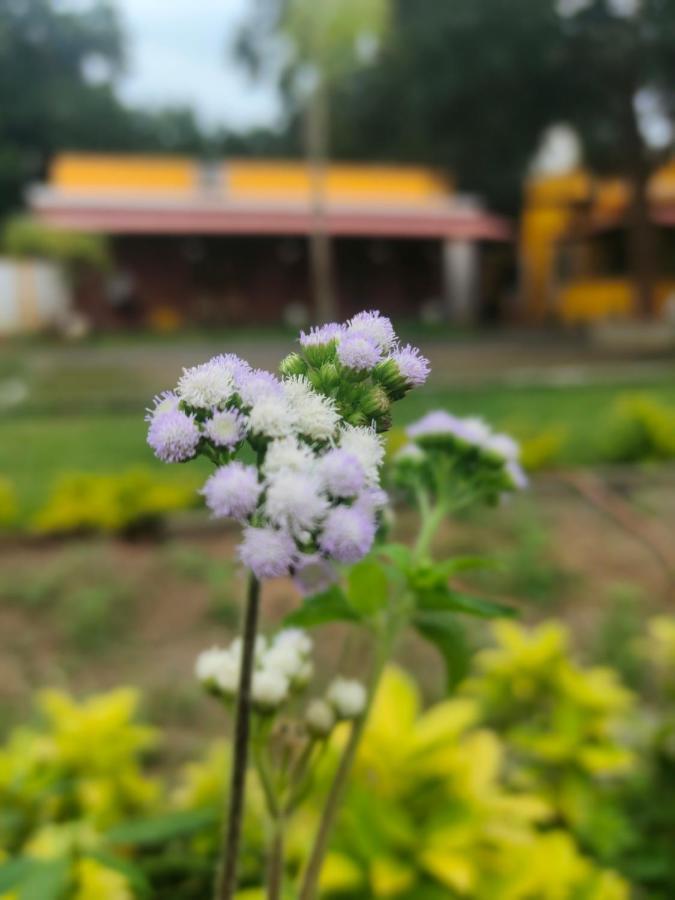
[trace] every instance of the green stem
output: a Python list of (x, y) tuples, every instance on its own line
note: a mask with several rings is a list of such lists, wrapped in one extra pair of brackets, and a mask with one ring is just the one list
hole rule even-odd
[(303, 879), (298, 900), (315, 900), (321, 869), (328, 846), (328, 842), (355, 758), (356, 754), (384, 668), (390, 653), (392, 641), (382, 635), (379, 641), (375, 660), (369, 683), (366, 707), (362, 715), (353, 722), (349, 738), (344, 750), (332, 782), (321, 817)]
[(233, 900), (237, 885), (237, 868), (243, 820), (245, 788), (248, 759), (251, 706), (251, 689), (260, 595), (260, 582), (251, 574), (249, 582), (244, 618), (242, 653), (236, 709), (232, 764), (229, 797), (220, 862), (216, 877), (214, 900)]
[(267, 873), (267, 900), (281, 900), (283, 890), (284, 870), (284, 837), (285, 819), (280, 816), (274, 820), (272, 841), (271, 842)]
[(424, 556), (428, 555), (434, 538), (448, 511), (447, 507), (445, 503), (439, 503), (434, 506), (429, 506), (426, 510), (422, 506), (422, 522), (417, 542), (414, 548), (414, 554), (418, 559)]

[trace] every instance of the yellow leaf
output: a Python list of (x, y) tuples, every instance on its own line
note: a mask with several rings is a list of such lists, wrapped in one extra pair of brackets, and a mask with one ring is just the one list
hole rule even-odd
[(329, 852), (322, 867), (319, 885), (322, 892), (341, 891), (351, 890), (360, 886), (363, 881), (363, 874), (356, 864), (348, 857), (336, 852)]
[(415, 879), (415, 872), (411, 867), (405, 865), (390, 857), (377, 857), (372, 862), (370, 868), (370, 881), (373, 892), (376, 897), (392, 897), (411, 887)]

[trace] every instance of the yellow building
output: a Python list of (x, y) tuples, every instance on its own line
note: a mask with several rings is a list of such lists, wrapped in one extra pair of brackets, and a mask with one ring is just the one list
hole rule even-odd
[[(525, 319), (536, 322), (561, 321), (567, 324), (582, 324), (603, 319), (629, 319), (636, 313), (635, 288), (630, 277), (627, 218), (630, 196), (628, 183), (617, 179), (599, 179), (580, 169), (563, 175), (534, 178), (527, 183), (520, 235), (520, 268), (522, 303)], [(653, 226), (658, 269), (654, 295), (655, 314), (659, 315), (669, 297), (675, 295), (675, 162), (656, 172), (649, 186), (650, 216)]]

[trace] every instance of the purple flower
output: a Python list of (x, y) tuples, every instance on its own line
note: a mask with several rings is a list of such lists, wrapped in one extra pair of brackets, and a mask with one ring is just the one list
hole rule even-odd
[(168, 412), (174, 412), (179, 410), (180, 399), (173, 391), (164, 391), (153, 398), (154, 405), (152, 409), (148, 409), (144, 420), (151, 423), (157, 415), (162, 415)]
[(450, 434), (455, 435), (461, 428), (461, 424), (462, 420), (443, 410), (437, 410), (428, 413), (418, 420), (407, 427), (406, 432), (410, 438), (420, 437), (435, 434)]
[(356, 562), (366, 555), (372, 546), (374, 540), (376, 528), (374, 514), (356, 505), (351, 507), (341, 506), (335, 507), (326, 518), (323, 530), (318, 542), (322, 550), (339, 562), (348, 563)]
[(169, 410), (153, 417), (149, 428), (147, 441), (159, 459), (165, 462), (183, 462), (193, 457), (200, 440), (201, 434), (193, 416), (186, 414), (179, 410)]
[(339, 343), (337, 352), (339, 361), (345, 366), (351, 369), (358, 370), (372, 369), (377, 364), (381, 357), (380, 347), (366, 333), (354, 331), (346, 334)]
[(396, 344), (396, 335), (390, 319), (381, 315), (376, 309), (369, 311), (362, 311), (349, 320), (347, 333), (357, 333), (369, 338), (380, 350), (387, 351)]
[(259, 527), (247, 526), (244, 530), (243, 540), (239, 547), (239, 556), (244, 565), (251, 569), (258, 579), (278, 577), (287, 574), (296, 557), (296, 544), (287, 532), (268, 527)]
[(257, 369), (245, 374), (238, 386), (238, 391), (245, 405), (250, 406), (260, 400), (272, 397), (282, 397), (283, 393), (283, 388), (281, 382), (270, 372), (261, 369)]
[(302, 346), (321, 346), (327, 344), (332, 340), (340, 338), (344, 331), (344, 327), (337, 323), (328, 323), (321, 326), (311, 328), (309, 333), (301, 332), (300, 334), (299, 341)]
[(418, 386), (424, 384), (429, 376), (430, 370), (429, 361), (421, 355), (419, 349), (409, 344), (404, 347), (399, 349), (392, 354), (391, 358), (396, 364), (403, 378), (412, 386)]
[(529, 481), (525, 472), (519, 463), (513, 460), (508, 460), (505, 465), (505, 469), (512, 482), (515, 489), (522, 490), (528, 487)]
[(257, 477), (257, 469), (253, 466), (246, 466), (240, 462), (235, 461), (217, 469), (213, 475), (206, 482), (201, 492), (205, 498), (207, 505), (216, 517), (231, 517), (241, 521), (247, 518), (255, 510), (261, 490)]
[(365, 483), (365, 472), (357, 456), (344, 449), (337, 448), (329, 451), (320, 459), (318, 470), (321, 479), (326, 489), (333, 497), (344, 498), (354, 497), (361, 491)]
[(204, 424), (204, 430), (209, 439), (217, 446), (233, 449), (244, 437), (246, 428), (246, 418), (235, 409), (228, 409), (221, 412), (217, 411)]
[(211, 359), (210, 363), (229, 371), (234, 379), (235, 387), (238, 389), (241, 384), (251, 371), (251, 365), (237, 355), (232, 353), (220, 354)]

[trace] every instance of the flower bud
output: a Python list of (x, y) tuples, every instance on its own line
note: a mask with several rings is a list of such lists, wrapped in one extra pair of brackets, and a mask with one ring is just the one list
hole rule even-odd
[(388, 413), (391, 407), (391, 403), (386, 391), (380, 385), (376, 385), (364, 391), (358, 404), (368, 418), (376, 419)]
[(334, 338), (325, 343), (317, 344), (306, 344), (303, 348), (304, 356), (308, 364), (312, 367), (318, 369), (325, 363), (335, 361), (337, 342)]
[(359, 717), (365, 709), (367, 697), (366, 690), (363, 684), (357, 680), (337, 677), (329, 686), (326, 696), (326, 700), (333, 708), (338, 718), (343, 719), (354, 719)]
[(307, 364), (298, 353), (292, 352), (285, 357), (280, 364), (279, 368), (282, 375), (286, 377), (297, 375), (304, 375), (307, 371)]
[(402, 374), (396, 362), (392, 359), (388, 358), (379, 363), (372, 369), (372, 378), (385, 389), (391, 400), (399, 400), (408, 392), (411, 386), (409, 382)]
[(322, 699), (314, 699), (309, 704), (305, 713), (305, 722), (310, 733), (313, 737), (324, 738), (328, 736), (336, 724), (336, 715), (331, 705), (326, 701)]

